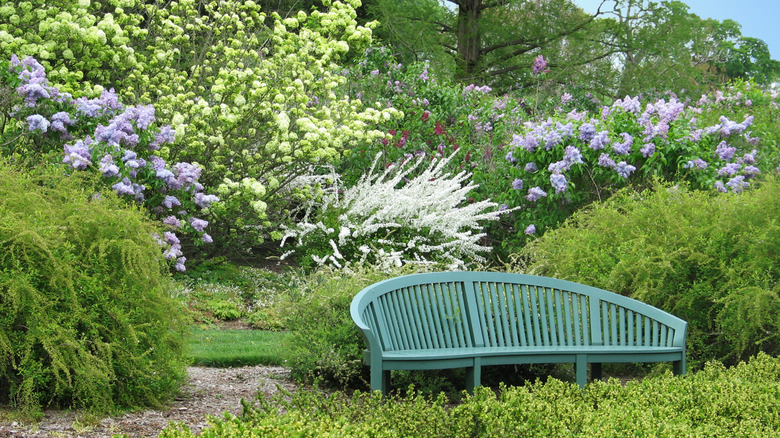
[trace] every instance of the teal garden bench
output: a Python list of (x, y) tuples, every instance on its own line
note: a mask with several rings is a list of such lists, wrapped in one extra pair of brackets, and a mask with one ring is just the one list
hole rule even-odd
[(601, 379), (601, 363), (672, 362), (674, 374), (683, 375), (686, 371), (686, 322), (654, 307), (614, 293), (569, 281), (529, 275), (491, 272), (437, 272), (402, 276), (376, 283), (360, 291), (351, 302), (351, 316), (367, 342), (363, 361), (371, 368), (370, 384), (373, 390), (380, 390), (387, 394), (390, 382), (390, 370), (412, 370), (458, 368), (467, 368), (466, 388), (470, 391), (480, 384), (482, 366), (539, 363), (571, 363), (575, 365), (576, 381), (582, 388), (587, 382), (587, 365), (591, 363), (591, 378)]

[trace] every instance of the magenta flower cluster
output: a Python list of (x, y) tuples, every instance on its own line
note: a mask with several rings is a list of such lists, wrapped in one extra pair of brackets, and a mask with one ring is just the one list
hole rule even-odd
[[(17, 72), (21, 84), (16, 88), (26, 106), (35, 111), (55, 107), (61, 110), (48, 117), (37, 112), (26, 117), (29, 131), (42, 134), (51, 131), (60, 132), (60, 139), (68, 142), (63, 147), (63, 163), (76, 170), (93, 170), (99, 172), (117, 195), (131, 199), (147, 208), (169, 228), (158, 241), (163, 248), (163, 256), (175, 264), (175, 269), (182, 271), (186, 269), (180, 240), (176, 232), (192, 233), (207, 244), (214, 240), (205, 232), (209, 222), (194, 216), (198, 210), (207, 208), (219, 198), (203, 192), (204, 186), (198, 182), (202, 169), (190, 163), (180, 162), (171, 165), (153, 153), (166, 144), (175, 142), (174, 130), (168, 125), (157, 127), (154, 105), (124, 106), (113, 89), (104, 91), (99, 98), (90, 99), (83, 97), (75, 99), (48, 84), (44, 67), (30, 56), (20, 61), (15, 55), (11, 57), (11, 71)], [(74, 127), (96, 125), (94, 132), (76, 140), (72, 133)]]

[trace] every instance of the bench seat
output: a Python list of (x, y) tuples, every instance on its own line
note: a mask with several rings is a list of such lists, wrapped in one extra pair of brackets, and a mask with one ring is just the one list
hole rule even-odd
[(593, 378), (601, 378), (601, 363), (672, 362), (675, 374), (685, 374), (687, 322), (654, 307), (614, 293), (568, 281), (528, 275), (486, 272), (445, 272), (407, 275), (380, 282), (361, 290), (352, 301), (351, 316), (366, 340), (364, 362), (371, 367), (371, 385), (374, 390), (389, 391), (389, 370), (467, 368), (467, 390), (480, 384), (481, 366), (542, 363), (574, 363), (577, 382), (582, 388), (586, 383), (589, 363)]

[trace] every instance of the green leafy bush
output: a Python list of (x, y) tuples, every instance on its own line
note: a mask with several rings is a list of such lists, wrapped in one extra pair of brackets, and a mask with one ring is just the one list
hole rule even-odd
[(775, 355), (780, 353), (780, 221), (780, 181), (774, 178), (745, 193), (707, 193), (692, 191), (683, 186), (657, 185), (654, 189), (639, 193), (626, 189), (608, 201), (578, 212), (563, 226), (530, 243), (521, 253), (527, 263), (526, 272), (576, 281), (629, 296), (672, 313), (689, 322), (688, 352), (693, 364), (713, 359), (734, 363), (762, 351)]
[[(273, 400), (259, 399), (257, 407), (246, 405), (243, 417), (227, 416), (221, 419), (211, 419), (211, 426), (198, 435), (205, 438), (313, 436), (322, 437), (386, 437), (409, 436), (471, 437), (543, 436), (558, 437), (672, 436), (677, 437), (718, 436), (775, 436), (780, 427), (780, 392), (780, 359), (760, 354), (748, 362), (729, 369), (717, 363), (711, 363), (705, 369), (682, 378), (668, 374), (622, 385), (618, 380), (591, 383), (583, 390), (555, 379), (517, 387), (502, 387), (498, 396), (491, 388), (482, 387), (453, 407), (447, 405), (445, 397), (429, 398), (412, 391), (404, 397), (385, 399), (376, 392), (372, 394), (359, 393), (349, 396), (339, 393), (327, 395), (312, 391), (301, 391), (287, 400), (285, 394)], [(160, 438), (179, 438), (196, 436), (181, 426), (171, 426), (160, 434)]]
[(147, 405), (158, 406), (175, 393), (184, 375), (179, 310), (166, 293), (168, 279), (159, 246), (152, 235), (157, 231), (139, 210), (126, 207), (113, 193), (97, 194), (82, 189), (93, 185), (81, 176), (63, 177), (58, 171), (40, 171), (34, 177), (0, 163), (0, 399), (33, 415), (43, 405), (82, 407), (101, 412)]
[(358, 269), (349, 273), (323, 268), (314, 273), (302, 278), (298, 284), (302, 294), (301, 298), (294, 303), (288, 318), (288, 328), (294, 333), (286, 340), (291, 357), (288, 364), (294, 377), (310, 382), (319, 379), (326, 384), (334, 384), (340, 387), (367, 387), (368, 368), (363, 366), (362, 353), (365, 347), (365, 343), (350, 316), (350, 306), (352, 299), (361, 289), (379, 281), (420, 268), (409, 266), (404, 269), (387, 272), (370, 270), (366, 268)]

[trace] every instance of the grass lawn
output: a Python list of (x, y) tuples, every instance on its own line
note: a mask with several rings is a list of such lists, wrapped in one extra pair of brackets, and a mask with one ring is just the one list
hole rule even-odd
[(213, 328), (205, 329), (196, 327), (192, 329), (187, 338), (187, 354), (192, 360), (192, 365), (216, 367), (225, 367), (255, 365), (284, 365), (286, 358), (282, 343), (288, 333), (256, 330), (234, 329), (221, 329)]

